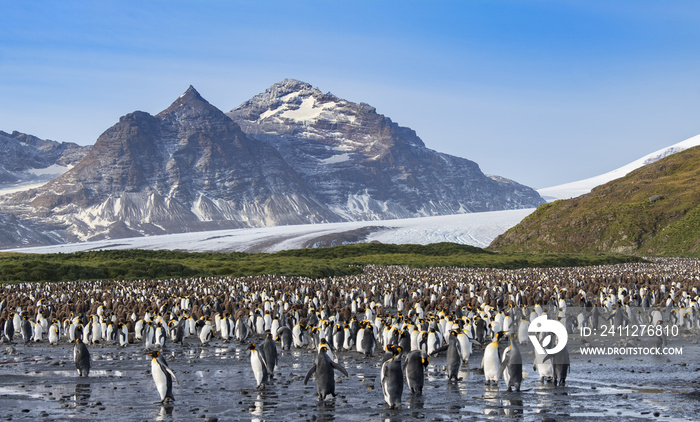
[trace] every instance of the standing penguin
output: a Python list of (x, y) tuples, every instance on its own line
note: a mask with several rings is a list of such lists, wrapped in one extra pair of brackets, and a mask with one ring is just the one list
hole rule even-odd
[(364, 334), (361, 340), (358, 344), (361, 351), (367, 357), (373, 356), (374, 351), (377, 343), (371, 324), (367, 324), (364, 330)]
[(405, 360), (405, 366), (404, 370), (406, 378), (407, 384), (412, 394), (420, 396), (424, 385), (424, 371), (427, 367), (429, 363), (428, 357), (426, 353), (420, 350), (413, 350), (408, 353)]
[(90, 354), (85, 344), (82, 340), (82, 338), (78, 337), (75, 342), (74, 351), (74, 360), (76, 368), (80, 377), (86, 376), (85, 377), (89, 376), (91, 361)]
[(52, 345), (56, 345), (58, 344), (59, 336), (59, 330), (58, 325), (59, 324), (55, 323), (49, 326), (48, 339), (50, 344)]
[(199, 337), (202, 345), (207, 345), (209, 341), (213, 338), (214, 334), (214, 330), (210, 324), (204, 324), (200, 332)]
[(269, 379), (273, 379), (274, 370), (276, 366), (278, 356), (277, 347), (271, 333), (268, 331), (266, 335), (266, 339), (262, 342), (262, 351), (267, 367), (269, 374)]
[(117, 336), (119, 345), (122, 347), (126, 347), (128, 344), (128, 326), (125, 324), (121, 322), (117, 324), (118, 330)]
[(276, 333), (276, 340), (280, 342), (282, 350), (290, 350), (292, 345), (293, 338), (292, 331), (289, 327), (285, 326), (280, 326)]
[(325, 400), (326, 396), (330, 394), (334, 397), (336, 396), (335, 389), (334, 369), (339, 371), (347, 377), (349, 376), (346, 370), (339, 364), (331, 359), (327, 353), (327, 346), (322, 345), (317, 355), (316, 361), (307, 373), (304, 380), (305, 386), (312, 374), (315, 374), (317, 387), (317, 392), (319, 401)]
[(403, 390), (403, 376), (401, 358), (401, 347), (395, 347), (391, 349), (393, 353), (393, 357), (387, 360), (382, 364), (380, 380), (385, 401), (390, 408), (395, 408), (401, 404), (401, 398)]
[(21, 333), (23, 338), (24, 344), (28, 344), (31, 340), (33, 336), (33, 333), (32, 324), (29, 320), (27, 316), (26, 315), (22, 317), (21, 326)]
[(493, 341), (486, 346), (481, 364), (481, 369), (483, 369), (486, 383), (488, 386), (492, 382), (496, 384), (498, 383), (500, 364), (498, 345), (498, 339), (503, 333), (498, 331), (494, 336)]
[(264, 357), (256, 348), (255, 342), (251, 344), (245, 351), (250, 351), (251, 361), (251, 365), (254, 375), (256, 382), (256, 388), (264, 387), (269, 375), (268, 367)]
[(570, 360), (568, 351), (566, 346), (565, 348), (553, 355), (548, 354), (545, 358), (545, 360), (551, 360), (553, 385), (565, 386), (566, 378), (570, 370)]
[(435, 350), (432, 355), (434, 356), (441, 352), (446, 350), (446, 370), (448, 378), (448, 381), (459, 381), (458, 374), (463, 361), (460, 344), (457, 337), (458, 333), (454, 330), (452, 330), (448, 339), (448, 344)]
[(516, 391), (520, 392), (520, 386), (522, 382), (522, 358), (517, 343), (513, 340), (517, 337), (515, 333), (511, 333), (509, 336), (510, 340), (509, 346), (505, 349), (499, 370), (499, 377), (503, 375), (508, 391), (512, 391), (512, 387), (515, 387)]
[(334, 333), (332, 337), (332, 339), (333, 345), (336, 350), (340, 350), (343, 346), (345, 341), (345, 331), (341, 325), (337, 323), (334, 327)]
[(146, 354), (152, 357), (151, 368), (152, 376), (161, 399), (160, 403), (165, 403), (170, 401), (174, 401), (174, 398), (172, 390), (173, 380), (179, 383), (174, 372), (169, 367), (163, 356), (158, 350), (147, 352)]
[(519, 342), (521, 345), (526, 343), (528, 339), (528, 336), (529, 322), (524, 316), (520, 321), (518, 328), (518, 336)]
[(10, 313), (7, 320), (5, 321), (4, 328), (4, 341), (10, 343), (11, 343), (15, 332), (14, 321), (13, 322), (14, 317), (14, 313)]

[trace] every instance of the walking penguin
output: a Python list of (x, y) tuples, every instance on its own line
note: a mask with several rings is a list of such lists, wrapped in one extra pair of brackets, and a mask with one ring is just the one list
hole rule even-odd
[(157, 389), (161, 398), (160, 403), (166, 403), (170, 401), (174, 401), (174, 397), (172, 389), (173, 384), (173, 380), (179, 383), (174, 372), (169, 367), (162, 354), (157, 350), (156, 350), (145, 353), (152, 357), (151, 366), (151, 373)]
[(326, 396), (330, 394), (334, 397), (336, 396), (335, 389), (334, 369), (339, 371), (347, 377), (349, 376), (346, 370), (339, 364), (331, 359), (327, 353), (327, 346), (321, 346), (316, 358), (316, 361), (307, 373), (304, 380), (305, 386), (312, 374), (315, 374), (317, 387), (317, 392), (319, 401), (325, 400)]

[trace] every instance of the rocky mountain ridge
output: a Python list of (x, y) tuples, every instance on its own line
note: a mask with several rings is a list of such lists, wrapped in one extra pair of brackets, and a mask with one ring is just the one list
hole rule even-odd
[(80, 146), (74, 143), (66, 142), (59, 142), (41, 139), (37, 137), (15, 131), (10, 134), (0, 131), (0, 157), (0, 190), (25, 184), (46, 182), (70, 168), (82, 159), (90, 149), (90, 146)]
[(127, 114), (100, 136), (94, 146), (74, 167), (39, 188), (0, 197), (0, 212), (46, 236), (11, 237), (17, 245), (91, 240), (228, 228), (397, 218), (533, 207), (544, 202), (534, 190), (503, 178), (485, 176), (475, 162), (429, 150), (413, 130), (398, 125), (368, 105), (348, 102), (298, 81), (284, 80), (226, 115), (208, 102), (192, 87), (156, 116), (140, 111)]
[(248, 135), (274, 146), (287, 160), (313, 193), (339, 215), (348, 220), (401, 218), (535, 207), (543, 202), (534, 190), (503, 178), (485, 176), (473, 161), (429, 150), (412, 129), (400, 126), (387, 117), (377, 113), (375, 108), (363, 103), (356, 104), (322, 92), (309, 84), (287, 78), (228, 113)]

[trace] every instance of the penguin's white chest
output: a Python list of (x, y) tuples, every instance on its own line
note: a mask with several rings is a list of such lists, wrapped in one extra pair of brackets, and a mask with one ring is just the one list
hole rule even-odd
[(486, 380), (498, 381), (498, 372), (500, 364), (498, 354), (498, 348), (497, 344), (489, 344), (486, 348), (484, 354), (483, 361), (484, 359), (484, 373)]
[(160, 396), (163, 401), (167, 392), (167, 376), (160, 366), (155, 358), (151, 361), (151, 370), (153, 378)]
[(263, 379), (263, 364), (259, 355), (258, 351), (253, 350), (251, 353), (251, 364), (255, 379), (256, 379), (256, 385), (260, 385)]
[(202, 344), (206, 344), (209, 340), (209, 336), (211, 331), (211, 326), (207, 325), (205, 325), (200, 333), (200, 340)]

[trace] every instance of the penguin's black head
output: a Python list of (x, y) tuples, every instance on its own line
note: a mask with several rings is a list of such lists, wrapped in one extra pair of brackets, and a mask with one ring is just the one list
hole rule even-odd
[(159, 355), (159, 351), (155, 350), (156, 351), (147, 352), (146, 355), (148, 355), (154, 358), (157, 358)]
[(256, 350), (256, 346), (255, 343), (251, 343), (246, 350), (247, 351), (249, 351)]

